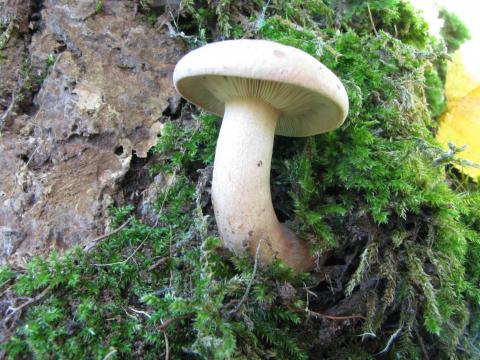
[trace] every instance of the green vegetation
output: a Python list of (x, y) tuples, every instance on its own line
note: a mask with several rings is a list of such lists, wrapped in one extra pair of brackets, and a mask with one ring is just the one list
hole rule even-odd
[(445, 21), (441, 30), (441, 34), (445, 41), (447, 48), (449, 52), (453, 52), (459, 49), (460, 45), (470, 38), (470, 34), (468, 29), (461, 21), (456, 14), (452, 13), (445, 9), (442, 9), (439, 14), (439, 17)]
[(402, 0), (383, 0), (361, 1), (350, 1), (351, 5), (346, 12), (344, 20), (347, 23), (345, 27), (355, 29), (357, 33), (364, 35), (374, 32), (384, 31), (407, 44), (411, 44), (421, 48), (427, 45), (430, 39), (428, 32), (428, 25), (425, 20), (417, 15), (413, 5), (406, 1)]
[(425, 85), (424, 89), (425, 95), (431, 114), (432, 118), (437, 119), (446, 108), (446, 104), (445, 93), (442, 80), (439, 75), (440, 69), (436, 68), (437, 64), (444, 67), (444, 72), (446, 72), (446, 60), (434, 62), (430, 68), (426, 68), (424, 72), (425, 81)]
[(11, 22), (7, 25), (9, 26), (4, 26), (4, 24), (0, 23), (0, 32), (1, 30), (0, 37), (0, 51), (5, 49), (14, 31), (14, 24), (15, 23)]
[[(274, 1), (268, 5), (260, 1), (233, 2), (224, 0), (215, 8), (207, 2), (188, 2), (177, 28), (192, 39), (191, 43), (246, 34), (296, 46), (316, 57), (340, 76), (347, 89), (351, 106), (347, 122), (337, 131), (305, 139), (276, 138), (272, 168), (272, 191), (277, 212), (295, 232), (312, 242), (319, 255), (320, 270), (313, 274), (294, 274), (279, 263), (264, 269), (253, 259), (235, 257), (223, 250), (216, 234), (208, 188), (220, 119), (184, 108), (181, 117), (166, 124), (153, 152), (160, 155), (159, 163), (151, 169), (151, 175), (161, 174), (168, 184), (158, 199), (156, 226), (150, 227), (135, 217), (133, 206), (112, 210), (113, 229), (131, 219), (128, 225), (86, 253), (77, 248), (61, 256), (53, 252), (49, 260), (32, 259), (25, 270), (1, 269), (0, 290), (12, 287), (3, 296), (14, 308), (28, 297), (36, 299), (29, 307), (10, 315), (5, 325), (13, 334), (3, 347), (10, 357), (60, 358), (287, 359), (372, 359), (382, 351), (388, 359), (412, 359), (470, 359), (478, 355), (480, 320), (480, 194), (477, 184), (456, 175), (449, 164), (436, 161), (439, 151), (433, 133), (442, 104), (443, 84), (436, 72), (434, 63), (444, 56), (439, 45), (427, 36), (425, 24), (405, 2), (390, 0), (391, 7), (383, 6), (381, 1), (351, 1), (343, 8), (333, 8), (318, 0), (304, 2)], [(250, 21), (241, 26), (240, 15)]]
[[(253, 358), (265, 358), (272, 347), (280, 359), (307, 358), (303, 349), (300, 328), (296, 339), (287, 330), (299, 327), (305, 304), (297, 298), (287, 307), (277, 305), (279, 283), (300, 287), (309, 282), (306, 275), (295, 275), (279, 263), (267, 270), (254, 269), (249, 259), (238, 259), (221, 250), (219, 238), (209, 235), (210, 218), (203, 213), (202, 204), (207, 201), (202, 178), (195, 183), (187, 171), (198, 162), (212, 163), (214, 147), (210, 145), (212, 136), (216, 136), (218, 120), (210, 116), (203, 116), (185, 128), (172, 124), (167, 127), (156, 149), (169, 156), (161, 168), (173, 177), (173, 182), (158, 199), (158, 227), (151, 228), (134, 219), (128, 228), (100, 243), (93, 253), (86, 254), (77, 248), (60, 257), (54, 253), (49, 261), (33, 259), (24, 273), (16, 274), (5, 267), (0, 273), (0, 282), (5, 285), (15, 278), (14, 288), (17, 296), (32, 296), (44, 288), (51, 289), (40, 305), (34, 307), (28, 313), (24, 323), (6, 346), (11, 359), (28, 351), (38, 358), (48, 358), (54, 355), (60, 358), (74, 358), (103, 357), (113, 351), (118, 358), (157, 358), (166, 351), (189, 358), (208, 358), (223, 359), (242, 352)], [(113, 227), (118, 226), (130, 216), (132, 207), (113, 210)]]
[(103, 12), (104, 6), (103, 0), (96, 0), (95, 5), (95, 14), (99, 14)]

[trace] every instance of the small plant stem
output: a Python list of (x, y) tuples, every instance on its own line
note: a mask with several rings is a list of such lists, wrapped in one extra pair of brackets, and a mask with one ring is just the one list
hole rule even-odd
[(367, 8), (369, 16), (370, 21), (374, 32), (377, 37), (378, 35), (378, 33), (375, 26), (371, 12), (368, 2), (367, 4)]
[(250, 279), (244, 294), (241, 299), (235, 307), (235, 308), (230, 311), (227, 315), (230, 316), (234, 314), (240, 309), (241, 305), (245, 302), (247, 298), (254, 280), (256, 274), (258, 263), (259, 253), (262, 240), (260, 240), (257, 245), (255, 257), (253, 270), (252, 275)]
[(105, 356), (103, 359), (103, 360), (107, 360), (117, 353), (117, 351), (118, 350), (114, 349), (107, 354)]
[(150, 272), (166, 263), (168, 260), (169, 259), (165, 257), (163, 258), (162, 258), (157, 261), (148, 268), (149, 273)]
[(46, 288), (39, 294), (36, 297), (32, 298), (16, 308), (13, 308), (11, 313), (6, 316), (4, 320), (4, 328), (7, 329), (7, 325), (8, 323), (15, 314), (33, 304), (39, 301), (45, 297), (50, 291), (53, 287), (51, 285)]
[(306, 309), (307, 313), (315, 317), (330, 320), (352, 320), (356, 319), (367, 320), (367, 318), (361, 315), (340, 316), (335, 316), (323, 314)]
[(116, 234), (125, 228), (130, 222), (133, 218), (134, 217), (130, 217), (122, 224), (116, 229), (106, 234), (100, 236), (88, 242), (85, 246), (83, 250), (86, 252), (88, 252), (94, 248), (96, 246), (97, 246), (100, 241), (105, 239), (111, 236)]
[(166, 328), (172, 323), (176, 321), (184, 320), (193, 317), (193, 315), (195, 314), (191, 313), (189, 314), (188, 314), (176, 317), (163, 321), (161, 325), (158, 329), (162, 332), (166, 331)]
[(165, 342), (165, 360), (169, 360), (169, 358), (170, 350), (168, 337), (166, 331), (163, 331), (164, 338)]
[(15, 102), (15, 95), (16, 94), (12, 93), (12, 97), (10, 105), (8, 107), (0, 119), (0, 128), (4, 126), (3, 125), (6, 121), (8, 117), (14, 106)]

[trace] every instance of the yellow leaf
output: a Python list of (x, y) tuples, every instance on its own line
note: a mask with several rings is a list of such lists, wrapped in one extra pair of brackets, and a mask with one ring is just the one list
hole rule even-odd
[(446, 96), (449, 105), (454, 105), (456, 101), (465, 96), (466, 96), (473, 90), (480, 85), (480, 81), (474, 77), (470, 71), (465, 67), (463, 55), (462, 51), (456, 51), (452, 57), (452, 61), (448, 63), (447, 77), (445, 86)]
[[(457, 154), (458, 158), (471, 161), (480, 165), (480, 72), (478, 68), (478, 60), (480, 60), (480, 47), (476, 46), (477, 44), (472, 42), (469, 47), (465, 46), (454, 54), (451, 61), (448, 66), (445, 92), (448, 106), (446, 111), (440, 118), (440, 123), (437, 138), (443, 147), (448, 151), (448, 143), (452, 142), (459, 147), (465, 145), (467, 146), (465, 150)], [(474, 179), (480, 178), (480, 169), (469, 166), (464, 166), (460, 170)]]
[[(459, 146), (467, 145), (467, 148), (462, 152), (458, 154), (458, 158), (469, 160), (480, 165), (480, 86), (470, 92), (468, 95), (456, 100), (449, 108), (447, 112), (443, 114), (440, 120), (440, 126), (437, 134), (437, 138), (443, 146), (447, 149), (450, 141)], [(480, 176), (480, 169), (474, 168), (469, 166), (465, 166), (462, 171), (475, 179)]]

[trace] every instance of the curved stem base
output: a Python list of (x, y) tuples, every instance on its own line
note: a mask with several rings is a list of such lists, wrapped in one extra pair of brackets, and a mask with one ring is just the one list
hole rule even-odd
[(239, 98), (227, 102), (216, 150), (212, 184), (212, 198), (216, 221), (222, 239), (226, 247), (237, 254), (248, 252), (254, 256), (259, 245), (260, 247), (260, 260), (264, 263), (271, 263), (275, 258), (279, 258), (288, 266), (300, 271), (309, 271), (315, 266), (310, 251), (310, 246), (298, 238), (278, 221), (272, 205), (270, 186), (270, 169), (275, 129), (279, 114), (278, 110), (260, 100), (251, 98)]

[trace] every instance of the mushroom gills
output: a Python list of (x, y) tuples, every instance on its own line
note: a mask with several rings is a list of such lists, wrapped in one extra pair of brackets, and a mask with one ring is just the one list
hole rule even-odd
[[(318, 132), (318, 122), (310, 121), (305, 121), (305, 118), (327, 119), (338, 116), (339, 109), (333, 106), (327, 106), (322, 95), (296, 85), (272, 81), (238, 77), (230, 77), (218, 75), (202, 76), (202, 82), (198, 81), (197, 77), (193, 77), (182, 80), (182, 86), (186, 89), (197, 87), (196, 104), (218, 115), (223, 117), (226, 102), (233, 99), (253, 97), (264, 101), (280, 111), (281, 115), (276, 128), (275, 133), (279, 135), (303, 137)], [(326, 130), (330, 122), (325, 122)]]
[(238, 77), (214, 76), (208, 76), (204, 82), (204, 87), (217, 99), (224, 103), (237, 98), (244, 98), (253, 97), (264, 101), (280, 111), (285, 117), (291, 113), (300, 114), (307, 103), (314, 102), (315, 94), (307, 90), (303, 90), (297, 86), (278, 82)]

